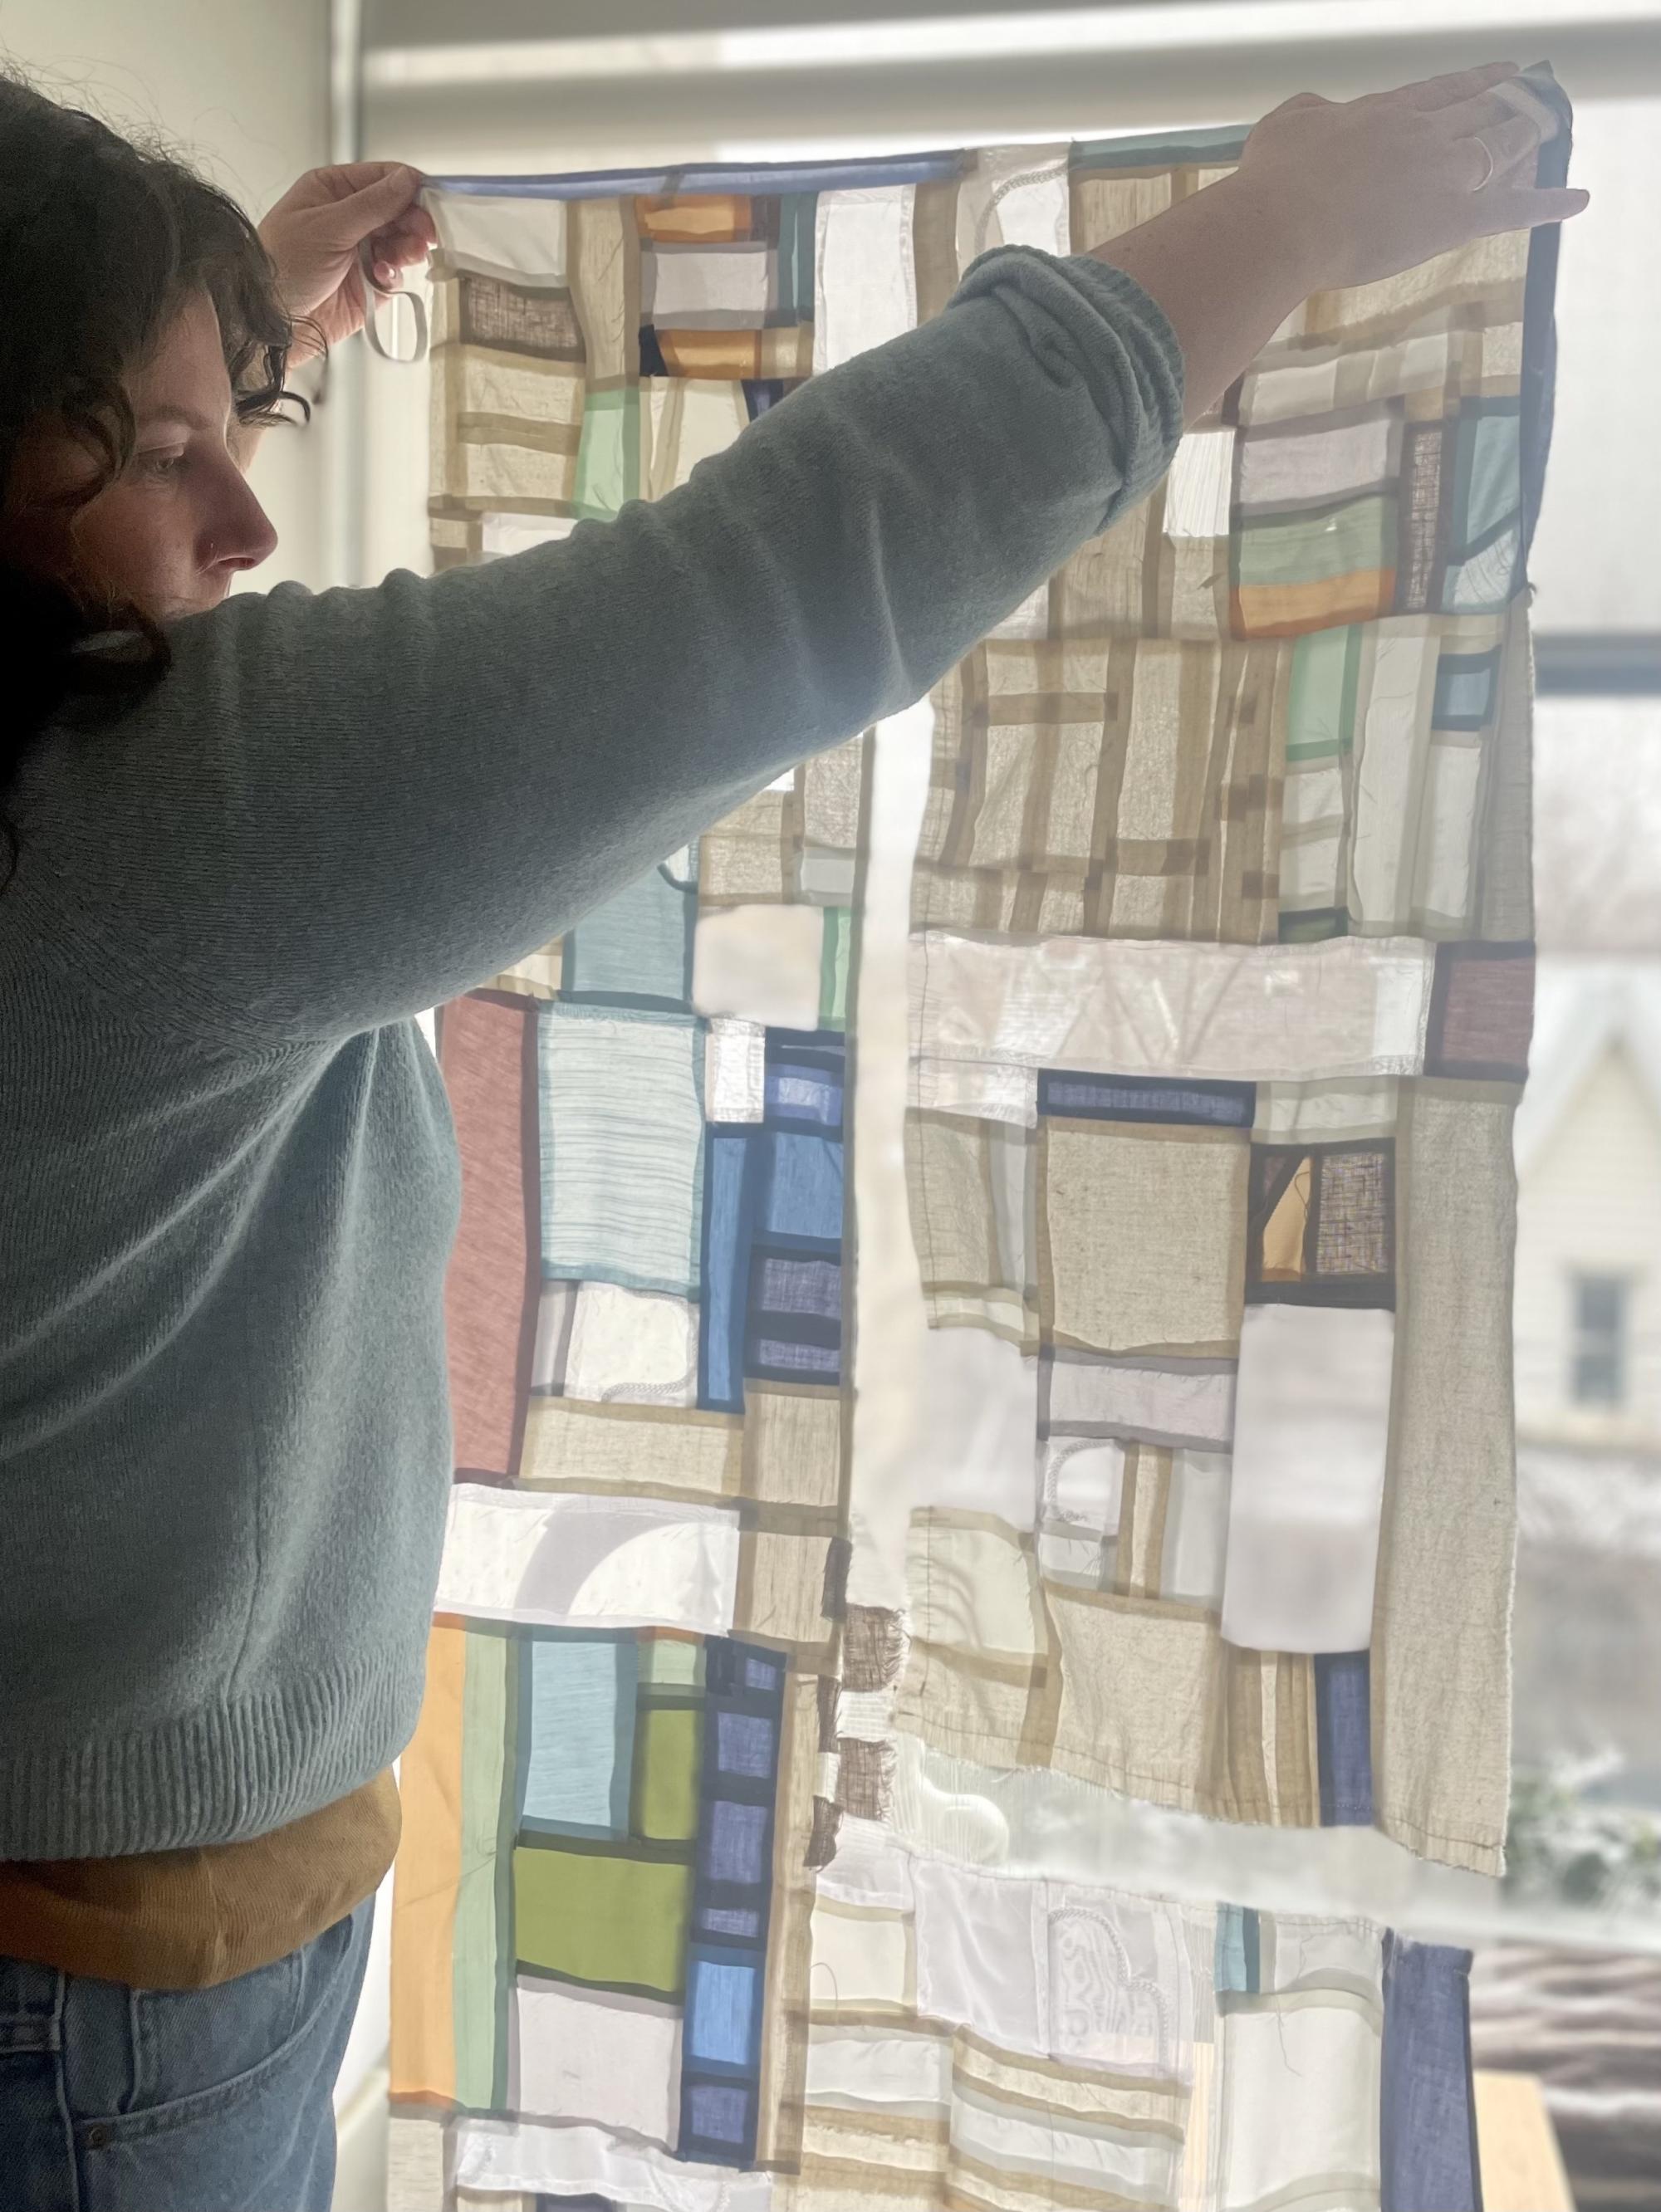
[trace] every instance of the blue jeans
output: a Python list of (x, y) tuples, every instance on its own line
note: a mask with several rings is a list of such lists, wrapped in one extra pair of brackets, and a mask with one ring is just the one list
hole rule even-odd
[(328, 2212), (336, 2159), (332, 2094), (356, 2006), (369, 1940), (372, 1900), (299, 1952), (216, 1988), (179, 1992), (133, 1990), (0, 1957), (0, 2203), (21, 2212)]

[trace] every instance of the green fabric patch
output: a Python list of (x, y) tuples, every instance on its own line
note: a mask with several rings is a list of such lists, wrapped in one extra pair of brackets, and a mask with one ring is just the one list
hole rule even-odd
[(678, 1998), (684, 1993), (686, 1942), (693, 1874), (689, 1854), (670, 1855), (666, 1847), (636, 1844), (586, 1850), (564, 1844), (545, 1847), (520, 1845), (513, 1852), (516, 1949), (519, 1963), (582, 1984), (633, 1993)]
[(636, 1721), (630, 1827), (633, 1835), (650, 1841), (692, 1841), (698, 1832), (703, 1713), (697, 1705), (658, 1708), (642, 1705)]
[(508, 1637), (490, 1634), (468, 1635), (463, 1693), (460, 1874), (455, 1907), (453, 1988), (456, 2101), (463, 2107), (486, 2111), (501, 2101), (506, 2085), (505, 2008), (512, 1965), (501, 1956), (509, 1872), (504, 1843), (511, 1838), (512, 1802), (506, 1805), (509, 1836), (503, 1836), (510, 1671), (517, 1668), (517, 1651)]
[(1454, 507), (1459, 523), (1457, 543), (1461, 550), (1470, 549), (1504, 528), (1518, 514), (1521, 501), (1519, 417), (1515, 400), (1465, 413), (1458, 425)]
[(1320, 513), (1268, 520), (1243, 519), (1236, 545), (1236, 581), (1241, 588), (1287, 586), (1323, 581), (1354, 573), (1394, 568), (1396, 559), (1396, 504), (1394, 494), (1366, 495)]
[(638, 386), (630, 386), (606, 391), (588, 390), (585, 398), (576, 466), (573, 507), (579, 517), (605, 517), (616, 514), (626, 502), (640, 495), (640, 428)]
[(817, 192), (782, 194), (779, 200), (779, 242), (776, 258), (777, 310), (782, 319), (810, 324), (815, 315)]
[(1279, 918), (1278, 940), (1286, 945), (1317, 942), (1349, 934), (1348, 914), (1328, 908), (1302, 912), (1283, 912)]
[(1289, 690), (1286, 757), (1288, 763), (1335, 756), (1349, 750), (1353, 744), (1361, 647), (1361, 629), (1357, 624), (1303, 633), (1293, 643)]
[(642, 1633), (638, 1645), (638, 1680), (641, 1685), (703, 1686), (704, 1650), (703, 1640)]
[(853, 915), (850, 908), (831, 907), (824, 909), (818, 1025), (821, 1029), (840, 1030), (846, 1027)]
[(565, 938), (562, 969), (563, 998), (650, 1005), (684, 1009), (690, 1004), (696, 885), (678, 884), (661, 865), (586, 915)]

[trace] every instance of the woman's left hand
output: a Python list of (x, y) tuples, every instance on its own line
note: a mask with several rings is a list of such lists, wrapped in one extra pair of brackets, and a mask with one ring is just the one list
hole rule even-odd
[[(275, 265), (283, 300), (291, 317), (310, 322), (330, 346), (342, 343), (363, 326), (365, 307), (358, 248), (367, 239), (377, 282), (390, 287), (402, 269), (424, 262), (437, 239), (430, 217), (416, 203), (423, 181), (419, 173), (404, 164), (373, 161), (319, 167), (305, 173), (261, 221), (258, 231)], [(301, 361), (319, 350), (311, 331), (296, 329), (290, 361)]]

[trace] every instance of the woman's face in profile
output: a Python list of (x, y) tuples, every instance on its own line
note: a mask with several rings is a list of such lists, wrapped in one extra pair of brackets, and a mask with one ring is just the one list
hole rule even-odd
[(277, 544), (276, 533), (244, 477), (242, 457), (248, 436), (235, 417), (216, 311), (206, 294), (197, 294), (167, 326), (148, 360), (126, 380), (137, 429), (134, 451), (123, 473), (84, 505), (74, 496), (94, 476), (96, 465), (84, 446), (68, 430), (36, 429), (20, 444), (13, 474), (8, 537), (12, 553), (28, 566), (76, 577), (163, 623), (209, 610), (222, 601), (235, 574), (264, 562)]

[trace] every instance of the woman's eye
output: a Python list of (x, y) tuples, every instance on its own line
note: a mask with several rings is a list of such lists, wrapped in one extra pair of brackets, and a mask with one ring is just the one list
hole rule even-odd
[(145, 476), (154, 480), (165, 480), (181, 472), (185, 464), (185, 454), (181, 452), (155, 453), (140, 457), (140, 466)]

